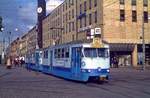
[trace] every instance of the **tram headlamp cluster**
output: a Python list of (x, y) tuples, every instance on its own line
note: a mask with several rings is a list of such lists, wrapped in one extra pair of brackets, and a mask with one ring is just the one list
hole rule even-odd
[(108, 68), (107, 70), (108, 74), (110, 71)]
[(96, 70), (101, 71), (101, 68), (100, 67)]
[(87, 65), (86, 64), (83, 60), (81, 63), (82, 68), (83, 67)]
[(82, 72), (86, 72), (86, 70), (84, 69), (82, 69)]
[(89, 69), (84, 69), (80, 70), (83, 72), (87, 72), (90, 73), (92, 71)]
[(90, 73), (91, 71), (89, 68), (88, 72)]

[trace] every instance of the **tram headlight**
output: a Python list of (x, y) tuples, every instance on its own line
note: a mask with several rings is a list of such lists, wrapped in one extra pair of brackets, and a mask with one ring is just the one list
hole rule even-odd
[(87, 65), (86, 64), (83, 60), (81, 63), (82, 68), (83, 67)]
[(89, 73), (93, 71), (90, 69), (82, 69), (81, 71), (85, 73)]
[(110, 71), (108, 68), (107, 70), (108, 74)]
[(101, 71), (101, 68), (99, 66), (98, 71)]
[(83, 72), (86, 72), (86, 70), (84, 69), (80, 70)]
[(88, 70), (89, 74), (91, 71), (89, 68)]

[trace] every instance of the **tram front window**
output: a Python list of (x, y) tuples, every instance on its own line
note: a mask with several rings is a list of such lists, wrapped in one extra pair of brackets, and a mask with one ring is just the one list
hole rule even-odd
[(86, 48), (85, 47), (84, 52), (85, 57), (97, 57), (97, 52), (95, 48)]
[(108, 50), (104, 48), (100, 49), (94, 48), (84, 48), (84, 56), (87, 57), (95, 58), (96, 57), (108, 57), (109, 55), (108, 54)]
[(108, 51), (109, 50), (104, 48), (102, 49), (97, 49), (98, 51), (98, 57), (108, 57), (109, 56)]

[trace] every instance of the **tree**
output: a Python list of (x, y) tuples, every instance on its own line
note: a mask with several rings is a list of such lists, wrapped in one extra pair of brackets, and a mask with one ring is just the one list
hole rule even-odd
[(0, 31), (2, 31), (2, 17), (0, 15)]

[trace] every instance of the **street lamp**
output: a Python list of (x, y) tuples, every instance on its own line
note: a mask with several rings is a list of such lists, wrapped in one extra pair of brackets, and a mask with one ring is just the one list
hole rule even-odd
[(18, 30), (18, 28), (15, 28), (16, 33)]
[(5, 31), (4, 30), (3, 26), (1, 29), (1, 32)]
[[(1, 54), (2, 55), (2, 64), (4, 64), (4, 59), (5, 59), (5, 39), (4, 39), (4, 36), (3, 37), (2, 45), (4, 45), (2, 46), (2, 54)], [(3, 33), (4, 29), (2, 26), (1, 31)], [(2, 35), (3, 35), (3, 34)]]

